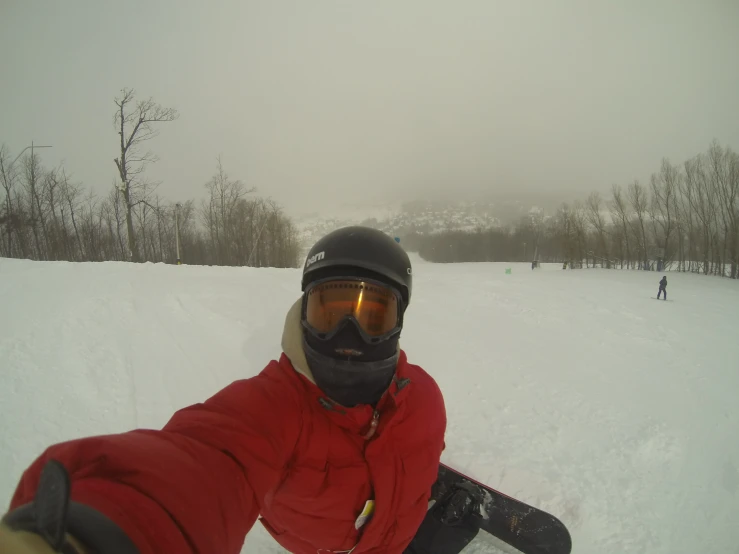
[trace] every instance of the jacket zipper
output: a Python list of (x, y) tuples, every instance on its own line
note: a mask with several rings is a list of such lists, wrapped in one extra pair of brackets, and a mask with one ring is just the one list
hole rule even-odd
[(375, 409), (373, 412), (373, 416), (371, 421), (369, 429), (364, 436), (365, 440), (371, 439), (374, 435), (378, 427), (380, 414), (378, 410)]

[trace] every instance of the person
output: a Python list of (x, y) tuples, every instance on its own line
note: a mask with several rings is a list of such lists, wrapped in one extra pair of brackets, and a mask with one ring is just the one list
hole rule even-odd
[(403, 553), (424, 519), (444, 445), (446, 415), (443, 396), (435, 380), (419, 366), (411, 364), (398, 342), (412, 294), (411, 260), (399, 244), (380, 231), (355, 226), (336, 230), (316, 242), (307, 255), (302, 278), (302, 295), (286, 315), (280, 360), (272, 360), (258, 376), (233, 382), (211, 398), (178, 411), (161, 430), (140, 429), (118, 434), (83, 438), (51, 446), (23, 473), (0, 529), (0, 552), (16, 554), (81, 553), (135, 553), (238, 554), (257, 518), (282, 547), (296, 554), (358, 554)]
[(659, 283), (659, 288), (658, 295), (657, 299), (660, 299), (661, 294), (664, 293), (664, 298), (665, 302), (667, 300), (666, 295), (667, 280), (666, 276), (663, 276)]

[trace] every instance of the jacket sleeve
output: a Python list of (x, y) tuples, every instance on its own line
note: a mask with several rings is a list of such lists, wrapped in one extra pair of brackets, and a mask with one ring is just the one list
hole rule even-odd
[(290, 391), (280, 384), (275, 372), (270, 376), (266, 371), (256, 377), (233, 383), (205, 402), (178, 411), (162, 430), (137, 430), (121, 434), (93, 437), (58, 444), (47, 449), (24, 473), (11, 502), (11, 511), (33, 500), (41, 471), (47, 460), (56, 459), (66, 467), (72, 483), (71, 500), (106, 516), (128, 535), (142, 554), (169, 552), (200, 554), (216, 552), (239, 554), (246, 535), (259, 515), (261, 499), (279, 480), (299, 434), (300, 417), (293, 412), (297, 403), (290, 400)]

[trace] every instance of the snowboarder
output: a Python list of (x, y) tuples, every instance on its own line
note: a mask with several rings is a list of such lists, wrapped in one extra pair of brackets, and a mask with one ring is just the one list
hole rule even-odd
[[(363, 227), (348, 227), (332, 232), (318, 241), (308, 253), (302, 276), (302, 295), (287, 313), (279, 361), (271, 361), (258, 376), (234, 382), (204, 402), (176, 412), (162, 430), (139, 429), (120, 434), (83, 438), (51, 446), (24, 472), (0, 529), (0, 552), (14, 554), (114, 552), (119, 553), (238, 554), (257, 517), (277, 542), (290, 552), (304, 554), (352, 552), (400, 554), (405, 550), (425, 517), (444, 444), (446, 417), (443, 397), (435, 381), (421, 368), (410, 363), (398, 343), (412, 291), (411, 262), (402, 247), (383, 232)], [(66, 485), (71, 481), (71, 502), (67, 513)]]
[(664, 298), (665, 302), (667, 300), (666, 295), (667, 280), (666, 276), (663, 276), (659, 283), (659, 288), (658, 295), (657, 299), (660, 299), (660, 295), (664, 292)]

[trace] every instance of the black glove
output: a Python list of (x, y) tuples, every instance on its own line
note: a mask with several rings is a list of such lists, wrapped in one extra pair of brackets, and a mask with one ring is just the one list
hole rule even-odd
[(71, 487), (69, 476), (63, 465), (55, 460), (50, 460), (43, 468), (33, 501), (5, 515), (2, 519), (2, 523), (13, 531), (25, 531), (39, 535), (57, 554), (84, 554), (84, 550), (77, 547), (69, 539), (69, 534), (78, 542), (90, 547), (91, 551), (101, 554), (138, 554), (138, 549), (129, 538), (115, 523), (99, 512), (85, 505), (70, 501)]

